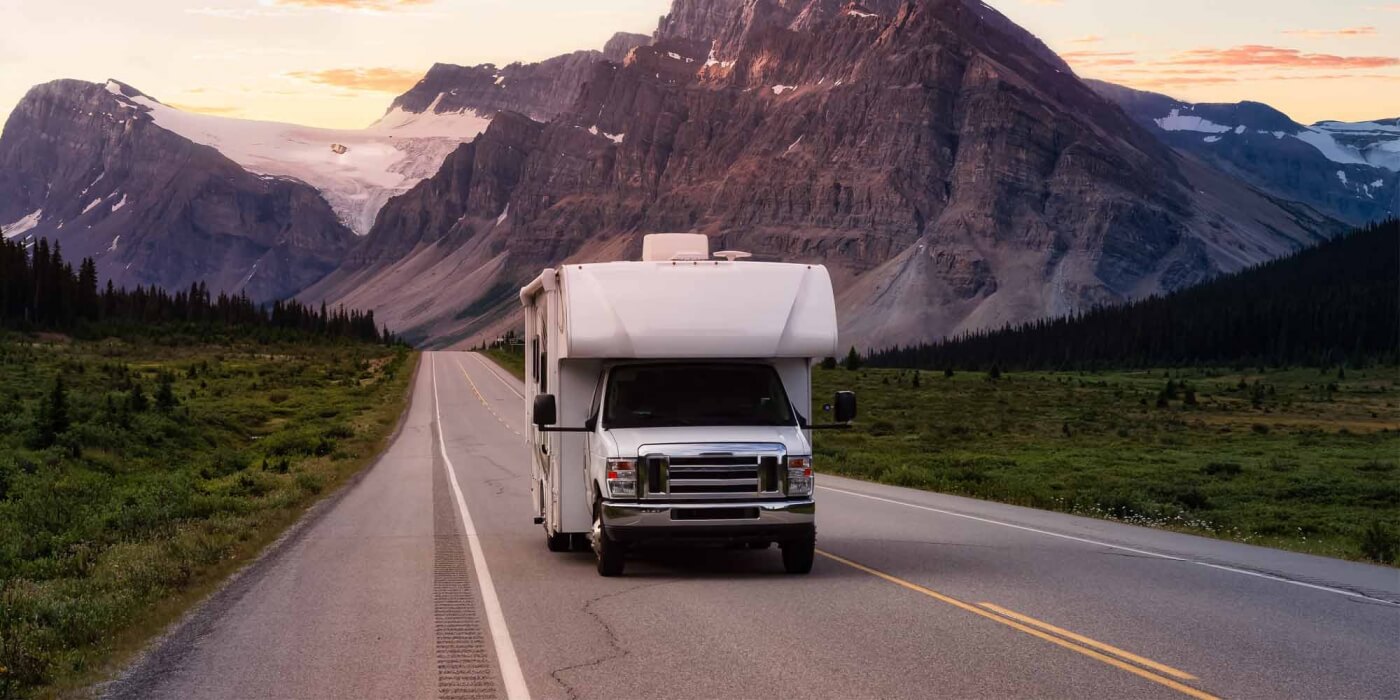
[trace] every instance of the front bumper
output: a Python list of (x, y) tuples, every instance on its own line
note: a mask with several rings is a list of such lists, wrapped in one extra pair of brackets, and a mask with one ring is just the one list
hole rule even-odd
[(649, 503), (604, 501), (602, 508), (604, 530), (609, 538), (622, 542), (634, 542), (660, 540), (776, 541), (800, 539), (815, 535), (815, 503), (813, 499), (783, 501), (691, 502), (667, 502)]

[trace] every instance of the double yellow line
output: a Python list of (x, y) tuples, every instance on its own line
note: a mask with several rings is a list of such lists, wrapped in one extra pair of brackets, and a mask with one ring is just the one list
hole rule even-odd
[(523, 437), (522, 433), (516, 430), (498, 413), (494, 409), (486, 399), (463, 366), (461, 365), (460, 360), (455, 360), (461, 372), (475, 395), (483, 406), (509, 431), (519, 437)]
[(816, 550), (819, 555), (960, 609), (1010, 627), (1024, 633), (1120, 669), (1199, 700), (1219, 700), (1217, 697), (1180, 682), (1197, 680), (1195, 676), (1171, 667), (990, 603), (970, 604), (892, 575), (822, 550)]

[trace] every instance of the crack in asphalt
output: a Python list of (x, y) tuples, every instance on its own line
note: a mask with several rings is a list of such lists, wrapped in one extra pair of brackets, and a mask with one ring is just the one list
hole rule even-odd
[(583, 612), (593, 618), (604, 629), (611, 652), (589, 661), (551, 670), (550, 675), (565, 692), (569, 700), (578, 700), (578, 695), (573, 686), (562, 677), (564, 673), (585, 668), (596, 667), (608, 662), (625, 658), (631, 651), (623, 647), (614, 629), (593, 607), (596, 603), (642, 590), (675, 583), (679, 583), (682, 579), (672, 579), (635, 586), (624, 590), (600, 595), (586, 600), (581, 608)]
[(506, 486), (502, 482), (516, 479), (519, 477), (513, 476), (509, 476), (490, 479), (488, 479), (483, 482), (494, 489), (494, 495), (504, 495)]

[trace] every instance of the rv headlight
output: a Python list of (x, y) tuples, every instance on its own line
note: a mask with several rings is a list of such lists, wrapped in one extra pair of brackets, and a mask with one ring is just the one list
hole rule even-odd
[(630, 459), (609, 459), (607, 463), (606, 480), (609, 496), (613, 498), (636, 498), (636, 460)]
[(810, 496), (813, 492), (814, 479), (812, 469), (812, 461), (810, 457), (804, 456), (790, 456), (788, 460), (787, 479), (788, 486), (787, 495), (792, 496)]

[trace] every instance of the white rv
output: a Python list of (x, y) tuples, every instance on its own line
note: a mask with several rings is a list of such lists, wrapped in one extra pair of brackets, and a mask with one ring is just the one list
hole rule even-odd
[(855, 394), (840, 391), (832, 402), (835, 424), (817, 425), (812, 414), (810, 374), (814, 361), (838, 354), (836, 315), (830, 276), (821, 265), (747, 262), (745, 253), (723, 251), (710, 258), (707, 237), (694, 234), (658, 234), (645, 237), (642, 261), (566, 265), (545, 271), (519, 293), (525, 310), (526, 375), (534, 506), (551, 550), (592, 547), (602, 576), (621, 575), (629, 546), (680, 541), (715, 541), (758, 548), (778, 543), (786, 571), (805, 574), (812, 566), (815, 542), (815, 509), (811, 430), (845, 426), (855, 415)]

